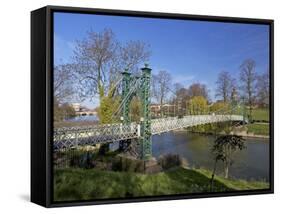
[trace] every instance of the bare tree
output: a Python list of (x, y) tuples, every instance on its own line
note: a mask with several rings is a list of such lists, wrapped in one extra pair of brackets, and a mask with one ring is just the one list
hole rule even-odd
[(174, 83), (173, 86), (173, 90), (176, 95), (180, 90), (184, 88), (184, 86), (180, 83), (176, 82), (178, 83)]
[(174, 86), (174, 90), (175, 96), (173, 100), (174, 105), (178, 106), (177, 107), (177, 109), (185, 110), (185, 113), (188, 113), (186, 112), (188, 105), (188, 103), (190, 99), (190, 97), (188, 93), (188, 89), (186, 89), (183, 85), (179, 83), (175, 83)]
[(80, 83), (83, 92), (85, 96), (93, 96), (99, 94), (101, 98), (112, 88), (119, 76), (120, 72), (127, 68), (131, 71), (135, 71), (142, 64), (149, 59), (150, 53), (147, 45), (139, 41), (131, 41), (122, 46), (117, 40), (111, 29), (105, 29), (104, 31), (100, 32), (89, 31), (86, 38), (80, 41), (77, 41), (76, 49), (74, 53), (77, 73), (79, 74)]
[(160, 105), (160, 108), (161, 116), (163, 116), (163, 105), (167, 98), (168, 94), (170, 92), (171, 82), (171, 78), (172, 80), (170, 73), (167, 73), (169, 72), (161, 70), (158, 74), (153, 76), (152, 81), (153, 96), (155, 97), (157, 101)]
[(54, 67), (54, 79), (53, 84), (54, 96), (57, 102), (61, 104), (62, 103), (70, 100), (74, 94), (75, 90), (74, 89), (73, 69), (71, 64), (61, 64), (63, 65), (58, 65)]
[(119, 45), (115, 38), (114, 33), (110, 30), (107, 29), (102, 32), (98, 33), (92, 31), (88, 31), (86, 39), (77, 42), (75, 51), (74, 52), (75, 66), (76, 73), (79, 80), (79, 84), (80, 88), (81, 96), (86, 96), (92, 98), (97, 94), (101, 97), (103, 97), (105, 92), (105, 88), (107, 87), (106, 83), (108, 83), (109, 74), (113, 75), (114, 71), (112, 68), (112, 63), (114, 62), (115, 58)]
[(269, 72), (264, 72), (263, 74), (259, 75), (258, 74), (256, 86), (257, 90), (257, 97), (259, 105), (262, 105), (260, 106), (265, 107), (269, 105), (269, 87)]
[(120, 52), (121, 60), (122, 70), (127, 69), (131, 72), (134, 73), (138, 71), (140, 65), (141, 65), (148, 60), (151, 54), (150, 50), (150, 46), (141, 41), (129, 41), (122, 47)]
[(191, 85), (190, 85), (188, 89), (188, 93), (189, 97), (201, 96), (205, 98), (207, 100), (209, 100), (208, 90), (205, 84), (195, 83)]
[(216, 90), (216, 97), (221, 97), (225, 103), (229, 101), (230, 100), (232, 91), (235, 86), (234, 85), (234, 79), (232, 78), (230, 73), (226, 71), (221, 71), (218, 76), (218, 78), (216, 82), (217, 87)]
[(255, 69), (256, 65), (255, 61), (251, 59), (247, 59), (241, 64), (240, 69), (240, 77), (242, 93), (245, 95), (246, 101), (248, 103), (250, 111), (249, 114), (250, 120), (252, 117), (252, 111), (254, 103), (255, 95), (255, 90), (257, 75)]
[(135, 71), (142, 64), (149, 59), (150, 53), (148, 50), (148, 46), (139, 41), (131, 41), (122, 46), (122, 44), (118, 42), (113, 32), (109, 29), (106, 29), (100, 32), (89, 31), (83, 40), (77, 41), (76, 48), (74, 53), (75, 69), (77, 76), (80, 95), (82, 97), (92, 98), (98, 95), (100, 103), (100, 111), (104, 115), (99, 115), (102, 117), (105, 116), (105, 120), (101, 119), (100, 121), (111, 122), (109, 121), (116, 106), (117, 99), (113, 99), (118, 93), (118, 87), (115, 86), (121, 77), (120, 73), (126, 68), (128, 68)]

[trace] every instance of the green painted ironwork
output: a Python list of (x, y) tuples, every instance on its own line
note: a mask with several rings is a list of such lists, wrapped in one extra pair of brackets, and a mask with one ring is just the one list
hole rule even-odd
[[(126, 70), (121, 74), (123, 75), (122, 84), (122, 100), (125, 100), (126, 96), (128, 96), (128, 94), (130, 90), (131, 73), (128, 72), (128, 69), (124, 69)], [(124, 124), (127, 124), (131, 122), (130, 120), (129, 113), (130, 99), (127, 99), (123, 106), (122, 107), (122, 119)]]
[[(152, 157), (152, 149), (151, 128), (151, 124), (150, 101), (150, 90), (151, 74), (151, 70), (146, 63), (145, 67), (141, 69), (142, 73), (140, 77), (136, 76), (133, 76), (126, 70), (122, 73), (123, 77), (122, 88), (122, 100), (126, 100), (122, 107), (122, 123), (127, 124), (131, 122), (129, 117), (130, 105), (133, 95), (139, 96), (141, 103), (141, 113), (140, 130), (141, 152), (141, 157), (143, 160), (147, 160)], [(137, 82), (136, 80), (140, 81), (136, 94), (130, 95), (129, 93), (131, 87), (135, 87), (132, 85)]]
[(147, 67), (149, 66), (146, 64), (144, 68), (140, 69), (142, 70), (141, 83), (141, 94), (142, 112), (141, 131), (141, 135), (142, 155), (142, 159), (147, 160), (151, 158), (152, 156), (152, 149), (151, 128), (151, 122), (150, 103), (151, 103), (150, 96), (150, 91), (151, 73), (151, 69)]

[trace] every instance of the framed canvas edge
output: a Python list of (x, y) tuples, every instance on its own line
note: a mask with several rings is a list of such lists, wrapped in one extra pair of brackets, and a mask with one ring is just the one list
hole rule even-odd
[[(47, 172), (48, 165), (45, 159), (49, 154), (45, 147), (47, 141), (46, 134), (46, 130), (45, 130), (47, 121), (45, 121), (46, 107), (49, 105), (45, 101), (47, 95), (45, 85), (46, 78), (40, 74), (47, 74), (46, 65), (47, 61), (46, 60), (46, 16), (47, 12), (45, 7), (31, 12), (31, 18), (30, 22), (31, 26), (30, 32), (31, 36), (30, 49), (30, 54), (31, 58), (30, 67), (31, 72), (30, 79), (31, 84), (30, 87), (31, 96), (30, 103), (31, 107), (30, 112), (31, 143), (30, 154), (30, 168), (31, 166), (30, 175), (30, 201), (43, 206), (48, 206), (47, 201), (47, 189), (49, 188), (46, 180), (49, 175)], [(42, 120), (38, 120), (38, 116)]]
[[(259, 19), (234, 17), (199, 15), (195, 15), (171, 13), (165, 13), (141, 11), (119, 10), (92, 8), (69, 7), (61, 6), (53, 6), (49, 5), (45, 7), (47, 11), (46, 16), (46, 73), (46, 88), (46, 123), (46, 137), (47, 135), (46, 144), (46, 194), (46, 207), (56, 207), (77, 206), (88, 205), (111, 204), (121, 203), (144, 202), (169, 200), (190, 199), (204, 198), (221, 197), (238, 196), (251, 195), (270, 194), (274, 193), (274, 20), (270, 19)], [(52, 117), (53, 112), (52, 91), (53, 55), (53, 12), (79, 13), (123, 16), (144, 17), (170, 19), (197, 20), (206, 21), (223, 22), (257, 24), (262, 24), (269, 25), (270, 29), (270, 77), (270, 180), (270, 188), (261, 190), (251, 190), (216, 193), (189, 194), (181, 195), (158, 196), (135, 198), (103, 199), (99, 200), (81, 201), (73, 201), (55, 202), (53, 199), (53, 190), (52, 155), (52, 151), (51, 147), (53, 122)]]

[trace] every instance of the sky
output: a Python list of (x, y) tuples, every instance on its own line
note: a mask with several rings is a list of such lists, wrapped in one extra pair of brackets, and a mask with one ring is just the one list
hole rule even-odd
[[(222, 70), (227, 71), (235, 78), (239, 80), (239, 67), (244, 60), (250, 58), (256, 60), (256, 70), (258, 74), (269, 70), (269, 26), (260, 24), (244, 24), (203, 21), (181, 20), (175, 20), (152, 18), (95, 15), (91, 14), (63, 13), (57, 12), (54, 15), (54, 63), (58, 64), (71, 62), (76, 42), (85, 38), (89, 30), (100, 32), (109, 27), (114, 33), (117, 39), (122, 43), (132, 40), (140, 40), (150, 45), (151, 53), (150, 61), (148, 62), (153, 74), (157, 74), (161, 70), (165, 70), (171, 73), (173, 83), (180, 83), (186, 87), (196, 82), (206, 84), (210, 92), (210, 96), (212, 100), (216, 100), (215, 93), (217, 76)], [(96, 107), (99, 104), (97, 100), (90, 101), (86, 100), (83, 104), (90, 108)]]

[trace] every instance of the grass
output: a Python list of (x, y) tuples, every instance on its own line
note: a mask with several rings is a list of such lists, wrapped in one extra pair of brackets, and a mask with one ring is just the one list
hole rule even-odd
[[(261, 189), (265, 189), (269, 188), (269, 183), (261, 181), (250, 181), (239, 179), (233, 180), (235, 179), (226, 179), (223, 177), (219, 176), (215, 176), (215, 179), (219, 182), (223, 184), (229, 188), (233, 190), (252, 190)], [(207, 170), (203, 169), (199, 169), (195, 171), (198, 171), (203, 174), (209, 178), (211, 177), (211, 172)]]
[(251, 124), (248, 124), (246, 125), (248, 129), (248, 132), (251, 132), (257, 135), (269, 135), (269, 124), (264, 124), (255, 123)]
[[(267, 108), (256, 108), (252, 110), (252, 118), (254, 121), (265, 122), (269, 122), (269, 109)], [(241, 114), (242, 116), (243, 112), (243, 108), (240, 108), (236, 110), (238, 111), (234, 113)], [(249, 109), (246, 110), (246, 115), (250, 114), (249, 113)]]
[(253, 109), (252, 116), (253, 116), (253, 120), (258, 121), (270, 122), (269, 121), (269, 109), (263, 108), (265, 109), (261, 108), (257, 108), (259, 109)]
[[(134, 197), (149, 196), (166, 195), (207, 192), (210, 190), (209, 186), (211, 173), (206, 170), (199, 169), (194, 170), (181, 168), (180, 167), (172, 170), (155, 174), (143, 174), (123, 172), (101, 171), (93, 169), (56, 169), (54, 179), (54, 201), (82, 200), (99, 199), (110, 198), (119, 198)], [(262, 182), (224, 179), (216, 176), (214, 184), (214, 191), (218, 192), (255, 189), (264, 189), (269, 187), (268, 183)]]

